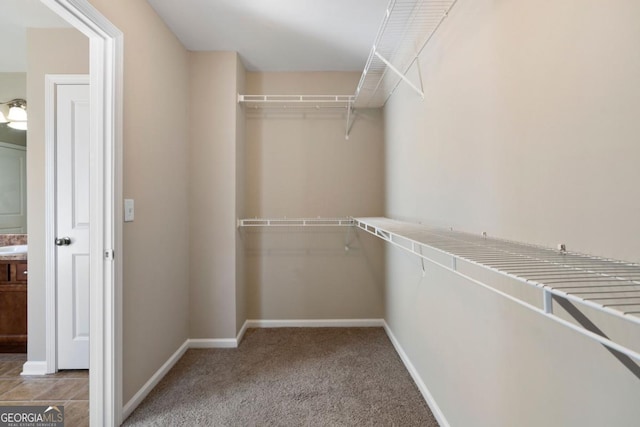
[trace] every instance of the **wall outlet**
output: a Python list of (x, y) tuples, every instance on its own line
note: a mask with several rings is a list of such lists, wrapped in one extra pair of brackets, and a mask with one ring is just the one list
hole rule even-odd
[(130, 222), (134, 221), (134, 200), (132, 199), (124, 199), (124, 222)]

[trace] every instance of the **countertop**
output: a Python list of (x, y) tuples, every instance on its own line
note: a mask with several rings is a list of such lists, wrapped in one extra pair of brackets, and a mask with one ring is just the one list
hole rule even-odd
[[(0, 234), (0, 246), (25, 245), (27, 244), (27, 234)], [(6, 255), (0, 255), (0, 262), (5, 261), (13, 261), (17, 260), (22, 261), (27, 261), (27, 254), (8, 254)]]
[(0, 261), (12, 261), (16, 260), (25, 261), (27, 260), (27, 254), (15, 254), (11, 255), (0, 255)]

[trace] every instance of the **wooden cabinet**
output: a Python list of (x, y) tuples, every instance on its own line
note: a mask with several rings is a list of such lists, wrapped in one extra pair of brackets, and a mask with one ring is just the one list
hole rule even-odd
[(22, 352), (26, 352), (27, 344), (27, 262), (23, 260), (0, 260), (0, 353), (14, 352), (18, 353)]
[(26, 261), (22, 261), (17, 263), (13, 265), (15, 265), (15, 281), (18, 282), (24, 282), (26, 285), (28, 272), (27, 269), (27, 265)]

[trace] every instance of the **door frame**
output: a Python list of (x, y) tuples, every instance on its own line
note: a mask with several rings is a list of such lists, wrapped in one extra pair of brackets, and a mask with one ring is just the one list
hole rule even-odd
[(45, 74), (45, 81), (45, 225), (45, 266), (46, 309), (45, 313), (46, 323), (45, 327), (46, 339), (46, 374), (57, 373), (57, 351), (58, 347), (57, 336), (57, 285), (56, 281), (57, 259), (55, 246), (51, 244), (56, 237), (56, 225), (57, 221), (56, 206), (57, 195), (56, 190), (56, 114), (57, 97), (56, 90), (58, 85), (90, 85), (90, 78), (88, 74)]
[[(90, 182), (90, 374), (90, 425), (95, 426), (116, 426), (121, 424), (122, 412), (122, 122), (123, 68), (123, 34), (86, 0), (40, 0), (48, 7), (89, 38), (90, 44)], [(46, 258), (46, 272), (50, 271), (52, 259)], [(46, 277), (47, 290), (50, 285), (51, 277)], [(46, 246), (54, 245), (51, 239)]]

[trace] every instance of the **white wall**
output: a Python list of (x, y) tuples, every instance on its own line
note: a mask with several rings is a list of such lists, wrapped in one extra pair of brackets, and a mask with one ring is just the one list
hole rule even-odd
[[(640, 262), (638, 183), (640, 179), (638, 135), (640, 131), (640, 85), (635, 84), (640, 74), (638, 49), (640, 4), (632, 0), (609, 2), (571, 0), (566, 2), (460, 0), (420, 59), (427, 98), (423, 102), (402, 84), (385, 107), (386, 147), (386, 215), (391, 217), (446, 226), (547, 246), (566, 243), (569, 249)], [(423, 280), (418, 260), (390, 248), (387, 259), (387, 321), (452, 425), (497, 426), (635, 425), (640, 416), (640, 383), (639, 378), (599, 345), (446, 272), (432, 268)], [(629, 328), (613, 332), (634, 338), (637, 331)]]
[[(355, 121), (349, 140), (345, 140), (345, 111), (318, 111), (310, 113), (274, 111), (256, 112), (246, 107), (246, 217), (282, 217), (297, 218), (363, 216), (381, 215), (383, 208), (383, 185), (384, 181), (382, 116), (379, 110), (361, 111)], [(381, 318), (384, 308), (382, 246), (372, 238), (345, 228), (288, 229), (268, 228), (263, 229), (247, 228), (241, 232), (246, 251), (248, 317), (252, 319), (314, 319)], [(360, 73), (247, 73), (247, 94), (322, 94), (345, 95), (354, 93)], [(352, 249), (345, 252), (347, 238)]]

